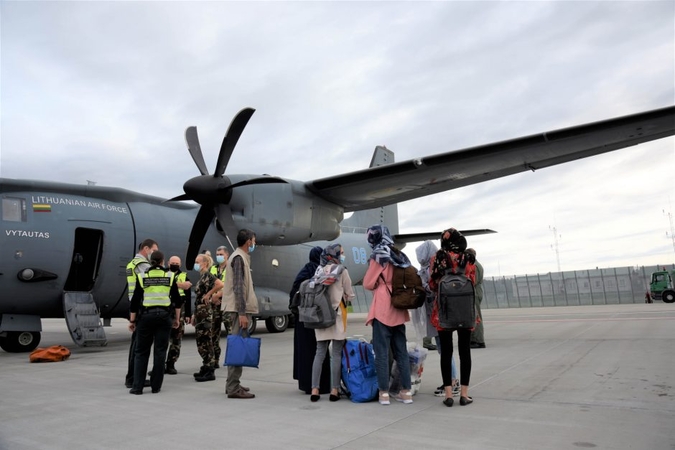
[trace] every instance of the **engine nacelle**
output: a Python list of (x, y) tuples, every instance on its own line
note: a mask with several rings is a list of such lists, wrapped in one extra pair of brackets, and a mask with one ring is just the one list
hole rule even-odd
[[(287, 184), (259, 184), (234, 188), (229, 204), (232, 211), (234, 220), (238, 227), (250, 227), (256, 234), (256, 242), (261, 245), (290, 245), (312, 241), (336, 239), (340, 234), (340, 224), (344, 216), (343, 208), (320, 198), (306, 189), (304, 182), (289, 180)], [(237, 183), (240, 176), (230, 177), (233, 183)], [(240, 179), (246, 179), (246, 174)]]

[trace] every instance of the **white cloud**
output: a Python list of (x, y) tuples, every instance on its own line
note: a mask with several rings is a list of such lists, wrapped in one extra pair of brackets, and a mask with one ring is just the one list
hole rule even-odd
[[(367, 167), (376, 144), (393, 149), (399, 161), (671, 105), (675, 99), (675, 5), (670, 2), (30, 2), (2, 2), (2, 54), (0, 166), (1, 176), (77, 182), (88, 180), (170, 198), (180, 193), (183, 182), (198, 173), (183, 144), (184, 128), (197, 124), (207, 165), (213, 170), (221, 140), (233, 115), (246, 105), (257, 108), (228, 167), (228, 173), (267, 173), (304, 181)], [(559, 230), (559, 260), (564, 269), (672, 262), (672, 242), (664, 237), (669, 225), (663, 210), (674, 212), (668, 197), (675, 198), (675, 143), (668, 139), (561, 166), (519, 175), (400, 204), (401, 232), (427, 231), (449, 227), (497, 229), (499, 234), (471, 238), (489, 275), (553, 271), (557, 265), (550, 226)], [(164, 179), (160, 185), (153, 181), (152, 172)]]

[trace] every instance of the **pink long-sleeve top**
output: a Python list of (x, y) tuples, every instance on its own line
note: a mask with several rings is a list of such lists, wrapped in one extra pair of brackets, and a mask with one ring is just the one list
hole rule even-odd
[[(398, 326), (410, 320), (409, 314), (407, 310), (397, 309), (392, 306), (390, 293), (392, 286), (393, 266), (387, 263), (383, 266), (371, 259), (370, 258), (368, 269), (364, 277), (363, 282), (364, 288), (373, 292), (373, 298), (366, 321), (366, 325), (370, 325), (374, 318), (386, 326)], [(384, 277), (386, 284), (381, 281), (380, 274)]]

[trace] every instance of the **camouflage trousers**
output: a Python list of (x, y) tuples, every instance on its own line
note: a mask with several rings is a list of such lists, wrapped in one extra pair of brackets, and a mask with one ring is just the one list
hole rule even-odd
[(215, 359), (212, 334), (213, 322), (213, 307), (202, 303), (195, 305), (195, 332), (197, 348), (202, 360), (203, 366), (212, 366)]
[(178, 359), (180, 355), (181, 345), (185, 327), (184, 318), (185, 320), (185, 310), (184, 306), (181, 310), (180, 323), (179, 328), (172, 328), (171, 331), (169, 345), (169, 349), (166, 361), (167, 365), (174, 365)]

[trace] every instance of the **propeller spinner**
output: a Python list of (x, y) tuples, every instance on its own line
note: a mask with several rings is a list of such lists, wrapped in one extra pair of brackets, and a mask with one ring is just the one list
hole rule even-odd
[(201, 175), (188, 180), (183, 186), (185, 194), (173, 198), (168, 201), (192, 200), (201, 205), (189, 236), (189, 244), (186, 259), (187, 266), (193, 262), (198, 254), (205, 235), (214, 218), (217, 218), (231, 243), (236, 241), (237, 230), (229, 204), (233, 189), (240, 186), (256, 184), (279, 183), (287, 183), (282, 178), (266, 176), (251, 178), (232, 184), (229, 178), (223, 175), (238, 141), (244, 129), (255, 110), (251, 108), (245, 108), (234, 117), (223, 140), (214, 173), (209, 176), (199, 141), (196, 126), (187, 127), (185, 134), (186, 141), (189, 152)]

